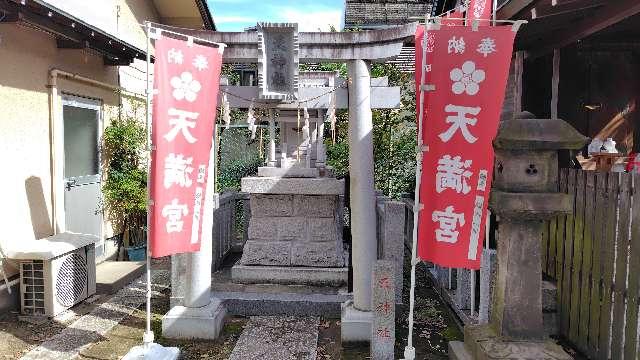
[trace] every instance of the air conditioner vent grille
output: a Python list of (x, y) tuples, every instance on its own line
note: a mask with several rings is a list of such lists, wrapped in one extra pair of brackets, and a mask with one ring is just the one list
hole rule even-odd
[(87, 285), (87, 266), (86, 261), (83, 257), (76, 253), (73, 253), (66, 258), (61, 265), (56, 280), (56, 297), (59, 303), (66, 307), (70, 307), (82, 299)]
[(33, 260), (33, 261), (21, 262), (22, 283), (23, 289), (22, 304), (23, 312), (27, 314), (45, 315), (44, 292), (44, 284), (43, 261)]

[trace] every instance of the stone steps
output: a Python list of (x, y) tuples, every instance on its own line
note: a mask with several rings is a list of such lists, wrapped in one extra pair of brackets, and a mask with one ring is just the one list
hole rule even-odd
[(99, 294), (113, 294), (126, 286), (139, 277), (145, 272), (146, 266), (145, 261), (105, 261), (97, 265), (96, 270), (96, 292)]
[(212, 296), (221, 299), (226, 307), (228, 313), (235, 315), (246, 316), (269, 315), (310, 316), (322, 316), (328, 318), (340, 318), (342, 303), (352, 298), (350, 294), (336, 293), (320, 293), (317, 291), (291, 291), (287, 292), (261, 291), (248, 291), (243, 291), (212, 291)]
[(251, 318), (239, 338), (229, 358), (231, 360), (251, 360), (284, 359), (315, 360), (317, 355), (319, 317), (295, 317), (257, 316)]

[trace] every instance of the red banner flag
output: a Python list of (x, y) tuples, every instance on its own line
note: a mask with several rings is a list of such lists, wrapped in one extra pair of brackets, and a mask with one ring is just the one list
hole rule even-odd
[(420, 82), (421, 71), (426, 71), (423, 92), (424, 100), (423, 141), (427, 148), (424, 153), (420, 192), (420, 202), (425, 206), (420, 212), (418, 227), (418, 256), (423, 260), (449, 267), (479, 269), (488, 198), (491, 185), (494, 156), (492, 142), (496, 134), (502, 107), (515, 34), (510, 26), (502, 27), (480, 27), (476, 32), (469, 27), (443, 27), (438, 30), (429, 30), (426, 36), (426, 67), (422, 68), (424, 28), (418, 30), (416, 41), (416, 82)]
[(214, 130), (222, 55), (218, 48), (207, 47), (161, 36), (156, 42), (156, 59), (154, 67), (154, 90), (152, 136), (151, 195), (150, 249), (152, 257), (160, 257), (183, 252), (197, 252), (200, 248), (202, 217), (204, 206), (205, 193)]
[[(471, 0), (468, 7), (467, 12), (467, 18), (469, 21), (476, 20), (490, 20), (492, 17), (492, 0)], [(489, 25), (489, 21), (480, 21), (479, 25), (483, 26)]]
[(463, 26), (464, 24), (464, 8), (462, 7), (458, 7), (453, 10), (454, 11), (448, 12), (446, 16), (441, 18), (441, 24), (447, 26)]

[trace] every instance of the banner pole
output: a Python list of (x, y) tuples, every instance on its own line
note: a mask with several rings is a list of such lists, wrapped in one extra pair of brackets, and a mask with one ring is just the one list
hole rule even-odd
[(493, 22), (493, 26), (496, 26), (497, 16), (497, 1), (499, 0), (492, 0), (492, 12)]
[(146, 122), (147, 150), (147, 233), (146, 242), (147, 246), (146, 267), (146, 329), (143, 338), (143, 342), (146, 349), (154, 340), (154, 334), (151, 329), (151, 294), (152, 290), (151, 283), (151, 251), (150, 247), (151, 223), (150, 209), (151, 205), (150, 191), (151, 179), (151, 153), (152, 149), (151, 140), (151, 101), (153, 93), (151, 86), (150, 70), (151, 57), (150, 53), (151, 47), (151, 41), (150, 34), (151, 26), (150, 22), (145, 21), (146, 35), (147, 44), (146, 45)]
[(416, 266), (419, 261), (417, 257), (417, 248), (419, 213), (422, 209), (422, 205), (420, 202), (420, 187), (422, 171), (423, 153), (426, 149), (423, 144), (423, 128), (422, 124), (424, 119), (424, 97), (423, 90), (426, 78), (427, 34), (429, 26), (430, 15), (427, 15), (425, 21), (425, 28), (422, 45), (421, 77), (419, 86), (416, 90), (416, 94), (420, 94), (419, 109), (417, 129), (416, 168), (416, 184), (414, 192), (414, 209), (413, 234), (411, 254), (410, 295), (409, 322), (407, 345), (404, 351), (404, 360), (415, 360), (415, 349), (413, 346), (414, 310), (415, 304), (415, 288), (416, 282), (415, 278)]

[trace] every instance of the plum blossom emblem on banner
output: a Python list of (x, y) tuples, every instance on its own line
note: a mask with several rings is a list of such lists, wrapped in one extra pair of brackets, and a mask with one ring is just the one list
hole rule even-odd
[(173, 91), (173, 95), (176, 100), (181, 100), (185, 99), (190, 102), (196, 101), (198, 92), (202, 89), (200, 82), (194, 78), (191, 72), (185, 71), (179, 76), (174, 76), (171, 80), (171, 85), (174, 89)]
[(459, 68), (454, 68), (450, 73), (450, 79), (454, 82), (452, 86), (452, 90), (454, 94), (459, 95), (465, 92), (469, 95), (476, 95), (480, 89), (480, 83), (484, 81), (486, 76), (484, 71), (480, 69), (476, 69), (476, 64), (472, 61), (467, 61)]

